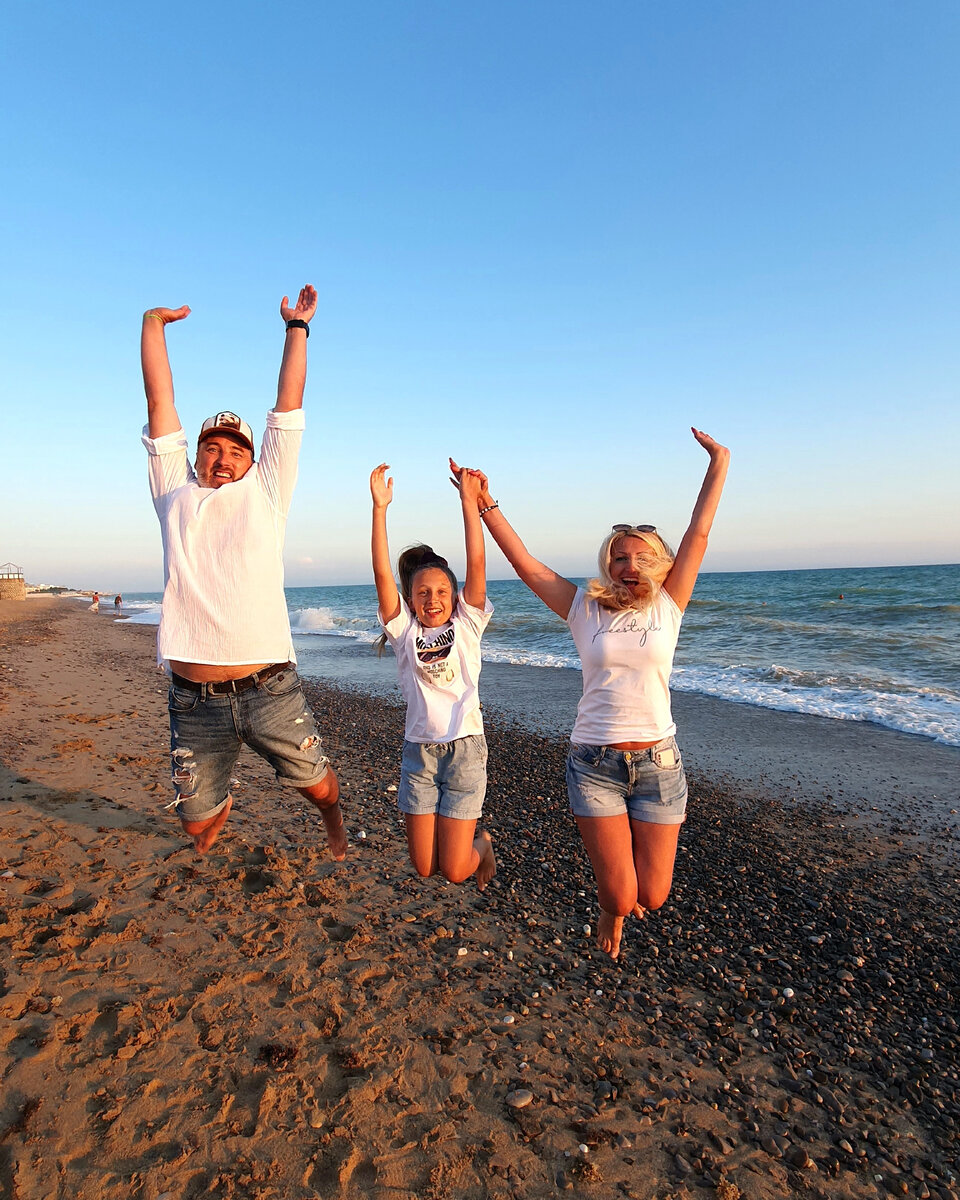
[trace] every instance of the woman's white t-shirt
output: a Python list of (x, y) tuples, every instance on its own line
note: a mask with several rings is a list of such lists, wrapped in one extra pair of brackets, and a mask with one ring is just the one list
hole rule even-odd
[(567, 618), (582, 664), (583, 692), (570, 740), (583, 745), (607, 745), (631, 741), (660, 741), (676, 732), (670, 705), (669, 681), (683, 613), (663, 588), (649, 610), (613, 610), (602, 607), (578, 587)]
[(391, 621), (381, 624), (397, 658), (400, 688), (406, 702), (405, 740), (418, 743), (444, 743), (470, 735), (483, 733), (478, 687), (481, 664), (480, 640), (493, 612), (493, 606), (487, 600), (482, 611), (466, 603), (461, 594), (450, 621), (441, 627), (425, 629), (401, 597), (399, 614)]

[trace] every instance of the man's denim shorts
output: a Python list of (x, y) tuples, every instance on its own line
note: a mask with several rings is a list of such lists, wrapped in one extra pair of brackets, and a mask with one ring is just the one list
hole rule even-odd
[(247, 744), (272, 766), (280, 784), (304, 789), (321, 781), (327, 773), (327, 762), (312, 711), (306, 703), (296, 669), (292, 666), (241, 693), (213, 694), (171, 685), (168, 698), (171, 733), (171, 760), (173, 784), (177, 797), (174, 808), (181, 820), (201, 821), (216, 815), (227, 802), (232, 774), (243, 743)]
[(679, 751), (674, 738), (670, 737), (645, 750), (623, 751), (603, 746), (591, 746), (571, 743), (566, 764), (566, 779), (571, 810), (575, 816), (588, 817), (612, 816), (627, 812), (632, 819), (644, 822), (671, 825), (684, 822), (687, 797), (687, 783)]
[(397, 802), (401, 811), (413, 815), (435, 814), (461, 820), (477, 820), (481, 816), (486, 787), (487, 744), (483, 734), (462, 737), (447, 743), (416, 743), (405, 740), (403, 744), (401, 778)]

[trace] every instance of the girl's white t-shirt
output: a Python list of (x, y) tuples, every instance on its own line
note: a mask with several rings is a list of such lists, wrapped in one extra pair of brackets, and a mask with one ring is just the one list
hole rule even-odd
[(631, 741), (658, 741), (675, 734), (676, 728), (671, 712), (669, 681), (683, 613), (663, 588), (649, 610), (613, 610), (602, 607), (578, 587), (567, 618), (582, 664), (583, 692), (570, 740), (583, 745), (607, 745)]
[(405, 740), (418, 743), (446, 743), (465, 736), (483, 733), (478, 687), (481, 664), (480, 640), (494, 610), (488, 599), (482, 611), (466, 603), (461, 594), (450, 622), (436, 629), (425, 629), (401, 597), (399, 615), (389, 622), (381, 622), (385, 633), (396, 654), (400, 687), (406, 703)]

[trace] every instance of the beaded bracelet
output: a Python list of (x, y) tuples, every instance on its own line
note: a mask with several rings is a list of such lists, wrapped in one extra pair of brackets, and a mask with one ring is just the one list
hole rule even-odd
[(486, 507), (479, 510), (479, 514), (481, 517), (489, 512), (499, 508), (499, 502), (494, 502), (494, 503)]

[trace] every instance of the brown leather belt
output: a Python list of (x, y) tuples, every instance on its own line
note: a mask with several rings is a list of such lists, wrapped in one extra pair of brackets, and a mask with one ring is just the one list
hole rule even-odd
[(238, 693), (257, 687), (265, 680), (293, 667), (292, 663), (286, 662), (272, 665), (242, 678), (202, 683), (190, 680), (171, 671), (171, 676), (174, 686), (193, 691), (216, 695)]

